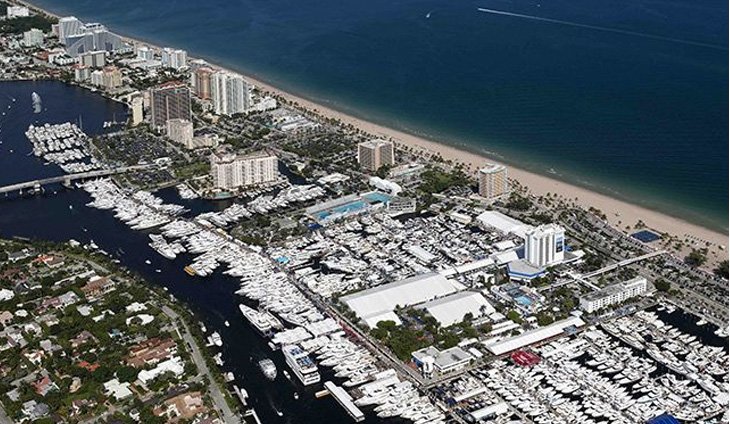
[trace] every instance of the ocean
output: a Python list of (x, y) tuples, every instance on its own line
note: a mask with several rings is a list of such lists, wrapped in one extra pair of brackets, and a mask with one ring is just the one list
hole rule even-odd
[(203, 3), (185, 1), (37, 0), (38, 4), (60, 14), (73, 14), (83, 20), (102, 22), (121, 34), (187, 49), (190, 53), (255, 76), (273, 85), (362, 118), (490, 155), (509, 164), (548, 175), (722, 231), (727, 231), (728, 213), (728, 2), (723, 0), (604, 0), (568, 1), (516, 0), (442, 1), (428, 0), (374, 1), (213, 0)]

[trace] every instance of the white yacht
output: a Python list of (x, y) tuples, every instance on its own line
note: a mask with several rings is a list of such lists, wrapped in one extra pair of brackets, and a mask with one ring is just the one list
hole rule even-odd
[(299, 346), (293, 345), (283, 346), (282, 349), (286, 362), (304, 386), (314, 384), (322, 381), (316, 365), (308, 355), (306, 351), (302, 350)]

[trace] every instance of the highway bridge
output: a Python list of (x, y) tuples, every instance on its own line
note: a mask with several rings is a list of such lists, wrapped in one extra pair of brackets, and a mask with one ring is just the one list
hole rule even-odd
[(0, 194), (5, 194), (17, 191), (22, 194), (23, 190), (30, 189), (39, 189), (45, 185), (57, 183), (62, 183), (65, 185), (70, 185), (72, 181), (85, 179), (102, 177), (117, 174), (146, 169), (156, 165), (151, 164), (146, 165), (138, 165), (98, 170), (80, 173), (70, 174), (12, 184), (0, 187)]

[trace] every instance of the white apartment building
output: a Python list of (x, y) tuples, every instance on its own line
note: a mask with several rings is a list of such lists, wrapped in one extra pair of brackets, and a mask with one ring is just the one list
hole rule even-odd
[(478, 171), (479, 193), (480, 196), (488, 200), (493, 200), (502, 197), (508, 193), (508, 189), (507, 168), (502, 165), (490, 163)]
[(228, 190), (240, 187), (263, 184), (274, 182), (279, 178), (278, 165), (278, 158), (275, 156), (261, 152), (248, 155), (238, 155), (231, 153), (215, 153), (210, 157), (211, 169), (211, 174), (213, 178), (215, 187)]
[(30, 13), (28, 8), (24, 6), (19, 6), (7, 5), (6, 15), (7, 19), (10, 19), (22, 17), (29, 17)]
[(221, 115), (233, 115), (239, 113), (247, 113), (251, 107), (251, 86), (240, 75), (222, 71), (218, 71), (210, 75), (210, 94), (214, 113)]
[(103, 86), (104, 82), (104, 75), (103, 71), (99, 70), (97, 70), (90, 73), (90, 82), (92, 85), (99, 86)]
[(358, 144), (357, 160), (361, 167), (372, 172), (376, 171), (381, 167), (385, 165), (392, 166), (395, 162), (394, 147), (392, 142), (380, 139), (373, 139)]
[(100, 50), (102, 51), (92, 51), (84, 53), (78, 56), (78, 63), (84, 66), (87, 66), (93, 68), (103, 68), (106, 64), (106, 51)]
[(42, 30), (34, 28), (31, 28), (30, 30), (23, 33), (22, 45), (26, 47), (32, 47), (39, 46), (43, 45), (44, 39), (44, 34)]
[(90, 78), (91, 70), (88, 66), (79, 65), (77, 64), (74, 68), (74, 80), (77, 82), (83, 82), (89, 79)]
[(565, 238), (565, 231), (561, 226), (554, 224), (547, 224), (531, 229), (525, 233), (525, 260), (529, 263), (537, 267), (544, 267), (560, 263), (564, 260)]
[(154, 60), (154, 51), (148, 47), (146, 46), (141, 46), (136, 48), (136, 57), (143, 60), (148, 61)]
[(178, 70), (187, 67), (187, 51), (179, 49), (174, 49), (167, 47), (162, 50), (161, 55), (161, 60), (164, 67), (172, 68)]
[(192, 144), (194, 135), (193, 124), (191, 121), (183, 119), (171, 119), (167, 121), (167, 134), (170, 139), (190, 149)]
[(591, 313), (611, 305), (615, 305), (642, 294), (647, 291), (647, 280), (643, 277), (637, 277), (630, 280), (605, 287), (601, 289), (580, 297), (579, 302), (581, 309), (588, 313)]

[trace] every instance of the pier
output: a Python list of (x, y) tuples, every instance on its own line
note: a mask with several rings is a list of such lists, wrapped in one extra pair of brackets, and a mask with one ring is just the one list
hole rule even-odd
[(364, 421), (364, 415), (362, 411), (352, 402), (352, 399), (348, 393), (342, 388), (336, 385), (330, 381), (324, 383), (325, 388), (330, 392), (337, 401), (348, 413), (356, 422)]
[(0, 187), (0, 194), (5, 193), (10, 193), (16, 191), (21, 192), (26, 189), (40, 189), (42, 186), (50, 184), (61, 183), (68, 186), (72, 181), (85, 179), (102, 177), (112, 175), (151, 168), (154, 164), (138, 165), (99, 170), (92, 171), (74, 174), (69, 174), (30, 181), (12, 184)]

